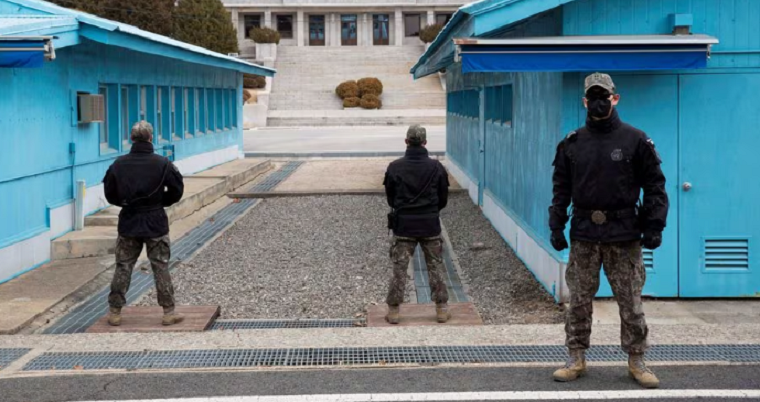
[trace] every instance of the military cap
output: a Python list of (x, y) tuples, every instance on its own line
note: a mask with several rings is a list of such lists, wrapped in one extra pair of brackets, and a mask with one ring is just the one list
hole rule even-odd
[(584, 92), (587, 92), (590, 88), (594, 86), (598, 86), (605, 89), (613, 94), (617, 91), (614, 83), (611, 77), (607, 74), (597, 72), (590, 75), (585, 78), (584, 88)]

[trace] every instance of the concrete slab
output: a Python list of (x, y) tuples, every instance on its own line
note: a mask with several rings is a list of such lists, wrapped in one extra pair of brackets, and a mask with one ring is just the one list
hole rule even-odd
[(451, 317), (448, 322), (441, 324), (436, 321), (436, 309), (435, 304), (405, 304), (400, 306), (400, 319), (399, 324), (389, 324), (385, 318), (388, 312), (388, 305), (376, 305), (368, 307), (367, 320), (367, 327), (398, 327), (433, 326), (481, 326), (483, 323), (475, 307), (472, 303), (450, 303), (449, 306)]
[[(382, 184), (387, 167), (396, 158), (375, 158), (371, 159), (335, 160), (327, 160), (309, 161), (304, 164), (277, 188), (278, 191), (306, 191), (329, 190), (379, 190), (384, 188)], [(459, 188), (458, 183), (450, 176), (450, 181), (452, 188)]]
[(80, 231), (73, 231), (57, 239), (52, 242), (51, 260), (59, 260), (102, 256), (114, 253), (117, 236), (117, 230), (116, 226), (94, 226), (86, 227)]
[(6, 283), (0, 285), (0, 334), (11, 334), (15, 333), (68, 296), (81, 288), (98, 275), (106, 270), (113, 262), (112, 258), (100, 258), (54, 261)]
[[(300, 153), (304, 154), (340, 152), (352, 153), (365, 152), (404, 152), (405, 148), (404, 140), (407, 127), (401, 126), (393, 126), (389, 127), (377, 126), (361, 127), (276, 127), (260, 128), (256, 130), (245, 130), (244, 135), (244, 148), (246, 152), (269, 153)], [(446, 152), (446, 126), (426, 126), (428, 142), (428, 149), (432, 152)]]
[[(760, 300), (719, 300), (699, 301), (680, 300), (676, 301), (644, 301), (644, 310), (648, 324), (667, 325), (710, 324), (753, 324), (760, 323)], [(594, 324), (610, 325), (620, 323), (618, 308), (615, 300), (596, 300), (594, 304)]]
[(202, 332), (209, 328), (220, 313), (220, 308), (216, 306), (177, 306), (175, 311), (185, 317), (184, 321), (178, 324), (167, 326), (162, 325), (163, 308), (159, 307), (142, 307), (130, 306), (122, 309), (122, 325), (115, 327), (108, 324), (108, 316), (104, 316), (88, 329), (86, 333), (119, 333), (130, 332), (134, 333), (157, 332)]

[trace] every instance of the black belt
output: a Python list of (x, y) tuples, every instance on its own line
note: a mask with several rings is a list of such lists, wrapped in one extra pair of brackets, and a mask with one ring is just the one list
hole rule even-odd
[(149, 212), (163, 209), (164, 207), (160, 205), (153, 205), (149, 206), (125, 206), (121, 208), (127, 212), (132, 213), (138, 212), (137, 213)]
[(573, 208), (573, 215), (582, 218), (590, 219), (594, 223), (600, 225), (612, 220), (618, 220), (637, 216), (636, 208), (631, 208), (611, 211), (591, 210), (586, 210), (575, 208)]

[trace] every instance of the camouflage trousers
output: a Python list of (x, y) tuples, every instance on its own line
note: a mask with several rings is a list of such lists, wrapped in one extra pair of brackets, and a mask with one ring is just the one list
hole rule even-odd
[(403, 303), (408, 276), (407, 269), (418, 243), (424, 254), (427, 267), (430, 286), (433, 301), (438, 304), (448, 303), (448, 293), (443, 277), (444, 270), (443, 255), (443, 239), (439, 236), (428, 238), (411, 238), (394, 236), (390, 250), (390, 254), (393, 265), (393, 276), (390, 283), (388, 295), (386, 301), (389, 306), (397, 306)]
[(169, 270), (170, 250), (170, 241), (169, 234), (158, 238), (135, 238), (119, 236), (117, 240), (115, 256), (116, 256), (116, 267), (108, 300), (110, 307), (121, 308), (126, 304), (126, 296), (130, 286), (133, 269), (142, 251), (144, 244), (147, 249), (147, 254), (152, 267), (157, 292), (158, 304), (166, 310), (172, 310), (174, 306), (174, 291)]
[(604, 244), (592, 243), (580, 241), (572, 241), (566, 276), (567, 283), (570, 290), (570, 306), (567, 312), (565, 328), (566, 334), (566, 344), (569, 349), (589, 349), (592, 322), (593, 306), (592, 302), (600, 286), (600, 268), (603, 267), (618, 305), (621, 322), (621, 346), (626, 353), (643, 354), (648, 347), (647, 340), (648, 330), (642, 306), (641, 295), (646, 276), (641, 247), (639, 241)]

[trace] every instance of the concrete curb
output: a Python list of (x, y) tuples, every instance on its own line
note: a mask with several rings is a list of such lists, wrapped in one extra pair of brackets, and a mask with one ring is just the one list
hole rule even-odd
[[(245, 158), (372, 158), (395, 157), (403, 157), (405, 152), (373, 152), (351, 151), (337, 151), (333, 152), (300, 153), (296, 152), (245, 152)], [(440, 158), (445, 157), (445, 151), (432, 151), (428, 154), (432, 157), (436, 157)]]

